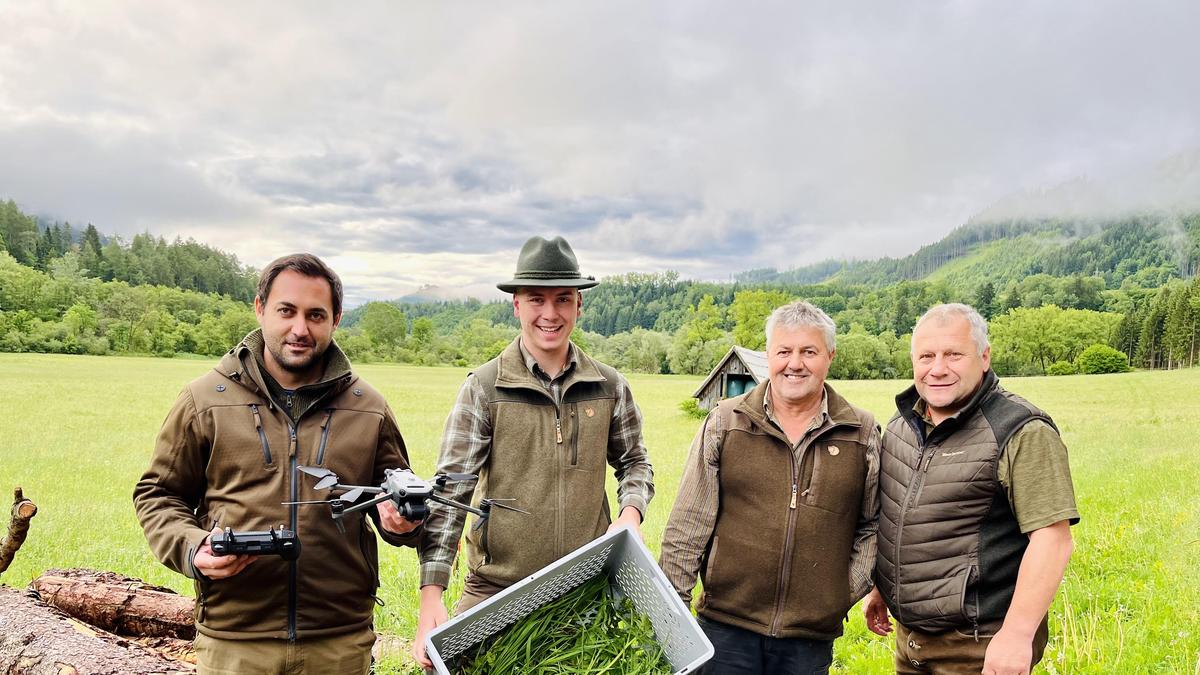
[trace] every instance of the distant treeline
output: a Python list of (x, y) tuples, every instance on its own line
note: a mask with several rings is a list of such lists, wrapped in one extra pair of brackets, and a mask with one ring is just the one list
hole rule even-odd
[(147, 233), (136, 235), (127, 243), (116, 237), (105, 237), (90, 222), (82, 231), (76, 232), (69, 222), (40, 223), (35, 217), (22, 213), (13, 200), (0, 203), (0, 251), (7, 251), (17, 262), (41, 271), (49, 271), (54, 262), (70, 253), (75, 254), (79, 275), (104, 281), (123, 281), (131, 285), (158, 285), (229, 296), (247, 302), (252, 301), (257, 281), (257, 271), (240, 264), (237, 257), (189, 239), (170, 242)]
[[(684, 280), (676, 273), (616, 275), (585, 294), (584, 315), (573, 337), (591, 353), (621, 369), (635, 372), (705, 374), (732, 344), (763, 349), (763, 322), (771, 309), (794, 298), (804, 298), (825, 309), (838, 323), (838, 353), (831, 376), (846, 379), (910, 377), (909, 332), (922, 311), (939, 302), (967, 302), (990, 318), (995, 368), (1001, 375), (1088, 372), (1126, 367), (1171, 368), (1195, 365), (1200, 334), (1200, 286), (1191, 263), (1200, 247), (1200, 218), (1193, 216), (1165, 222), (1140, 217), (1101, 227), (1059, 223), (980, 225), (978, 234), (957, 229), (947, 249), (932, 245), (905, 259), (822, 267), (834, 275), (818, 283), (803, 283), (760, 270), (724, 284)], [(10, 202), (0, 204), (0, 351), (219, 355), (256, 325), (250, 303), (257, 276), (232, 256), (192, 241), (168, 243), (146, 234), (127, 244), (115, 237), (103, 239), (90, 224), (77, 238), (68, 224), (40, 225)], [(335, 337), (354, 360), (471, 366), (495, 356), (519, 330), (509, 303), (467, 300), (416, 304), (373, 302), (348, 311)], [(920, 280), (875, 281), (921, 268), (940, 250), (955, 254)], [(844, 273), (877, 263), (890, 271), (867, 282)], [(1074, 270), (1060, 275), (1030, 270), (1031, 258), (1056, 270)], [(1098, 357), (1095, 344), (1110, 350)]]

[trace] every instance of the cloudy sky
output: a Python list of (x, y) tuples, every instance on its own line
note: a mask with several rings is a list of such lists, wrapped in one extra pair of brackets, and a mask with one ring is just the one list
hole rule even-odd
[(562, 234), (572, 242), (587, 274), (679, 270), (686, 278), (727, 279), (733, 272), (767, 266), (784, 269), (825, 259), (906, 255), (989, 208), (1060, 185), (1138, 174), (1161, 164), (1200, 174), (1199, 2), (1119, 2), (657, 2), (606, 0), (552, 3), (322, 3), (2, 2), (0, 21), (0, 198), (13, 198), (28, 212), (97, 225), (105, 233), (195, 237), (259, 266), (280, 254), (304, 249), (326, 257), (345, 278), (351, 303), (400, 296), (426, 284), (484, 296), (510, 275), (520, 244), (532, 234)]

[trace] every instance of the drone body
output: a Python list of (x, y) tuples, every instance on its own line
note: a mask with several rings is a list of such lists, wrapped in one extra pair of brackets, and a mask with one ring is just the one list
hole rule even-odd
[[(437, 502), (475, 514), (478, 518), (475, 528), (481, 527), (489, 517), (492, 506), (527, 514), (528, 512), (499, 502), (511, 500), (483, 499), (478, 508), (438, 495), (450, 481), (474, 480), (476, 476), (472, 474), (440, 474), (431, 481), (422, 479), (409, 469), (386, 469), (384, 483), (377, 487), (341, 484), (335, 473), (322, 467), (299, 466), (298, 469), (318, 479), (313, 489), (343, 490), (341, 494), (329, 500), (293, 502), (299, 504), (329, 504), (333, 518), (341, 529), (341, 519), (345, 514), (363, 510), (382, 502), (391, 500), (402, 517), (413, 522), (424, 520), (429, 514), (429, 501)], [(378, 495), (363, 503), (355, 503), (365, 493)]]

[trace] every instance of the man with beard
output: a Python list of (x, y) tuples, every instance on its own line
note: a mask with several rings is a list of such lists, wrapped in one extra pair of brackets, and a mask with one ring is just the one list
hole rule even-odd
[[(415, 545), (417, 524), (403, 519), (390, 502), (344, 517), (342, 532), (323, 505), (304, 509), (291, 502), (326, 498), (297, 467), (307, 465), (333, 470), (343, 483), (377, 485), (383, 481), (385, 468), (408, 468), (407, 452), (393, 416), (382, 396), (352, 372), (349, 361), (331, 338), (342, 314), (342, 285), (336, 274), (314, 255), (296, 254), (273, 261), (262, 273), (254, 305), (260, 328), (249, 334), (209, 372), (184, 387), (161, 428), (150, 466), (134, 490), (134, 506), (153, 552), (166, 566), (195, 580), (198, 666), (201, 673), (364, 673), (370, 668), (375, 597), (378, 584), (377, 543), (367, 513), (384, 540), (391, 545)], [(224, 529), (262, 531), (283, 525), (300, 536), (300, 557), (289, 561), (277, 556), (215, 555), (210, 545), (211, 535)]]

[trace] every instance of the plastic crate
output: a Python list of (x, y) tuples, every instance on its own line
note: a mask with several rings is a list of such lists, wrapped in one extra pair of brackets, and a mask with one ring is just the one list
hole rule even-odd
[(431, 631), (426, 638), (426, 651), (437, 672), (446, 675), (456, 666), (460, 656), (473, 652), (482, 642), (522, 619), (538, 608), (562, 596), (600, 574), (608, 578), (610, 593), (619, 598), (628, 597), (638, 611), (648, 616), (653, 624), (655, 636), (676, 674), (690, 673), (713, 656), (714, 649), (691, 613), (677, 595), (647, 548), (632, 531), (622, 528), (594, 540)]

